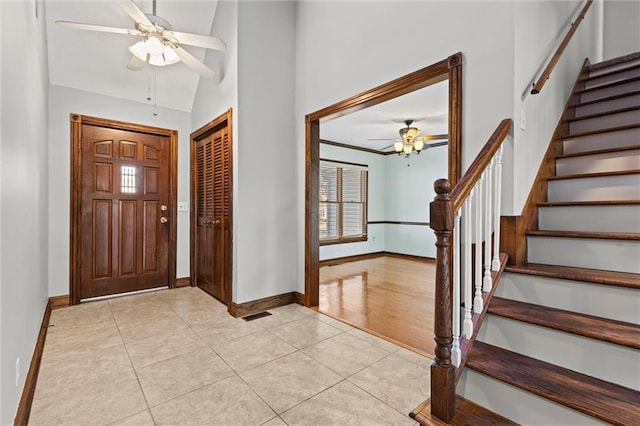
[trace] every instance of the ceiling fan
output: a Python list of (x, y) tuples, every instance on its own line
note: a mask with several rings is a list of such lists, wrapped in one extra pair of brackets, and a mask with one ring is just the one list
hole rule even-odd
[[(385, 151), (391, 147), (400, 155), (404, 154), (406, 158), (413, 152), (419, 154), (422, 150), (436, 147), (446, 145), (448, 144), (448, 134), (439, 134), (420, 136), (419, 138), (420, 130), (417, 128), (412, 126), (413, 120), (409, 119), (404, 121), (406, 127), (401, 128), (399, 131), (400, 139), (396, 139), (393, 144), (385, 147), (380, 150)], [(441, 140), (441, 142), (426, 144), (425, 141), (431, 141), (433, 140)]]
[(204, 77), (212, 79), (215, 77), (215, 72), (201, 62), (180, 46), (181, 44), (223, 51), (226, 47), (224, 42), (217, 37), (194, 34), (175, 31), (170, 23), (156, 14), (156, 0), (153, 0), (153, 14), (144, 14), (132, 0), (115, 0), (119, 5), (135, 22), (134, 29), (128, 29), (65, 21), (56, 21), (57, 24), (70, 28), (119, 34), (141, 36), (141, 40), (128, 48), (133, 54), (126, 68), (134, 71), (143, 69), (146, 63), (156, 66), (170, 65), (181, 61), (190, 68)]

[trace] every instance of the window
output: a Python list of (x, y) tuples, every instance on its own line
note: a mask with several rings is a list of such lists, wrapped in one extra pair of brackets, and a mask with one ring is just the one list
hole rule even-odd
[(121, 193), (136, 193), (136, 185), (135, 176), (136, 168), (131, 166), (121, 166)]
[(320, 245), (360, 241), (366, 241), (367, 237), (367, 166), (324, 160), (320, 161), (319, 219)]

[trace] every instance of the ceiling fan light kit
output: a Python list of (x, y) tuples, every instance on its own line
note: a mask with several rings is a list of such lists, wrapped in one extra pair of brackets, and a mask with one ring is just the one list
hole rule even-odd
[(405, 123), (408, 126), (399, 130), (400, 137), (402, 138), (394, 142), (394, 148), (398, 155), (404, 155), (407, 159), (414, 151), (417, 155), (424, 149), (425, 145), (424, 140), (427, 138), (420, 138), (416, 137), (420, 134), (420, 130), (415, 127), (412, 127), (413, 120), (406, 120)]

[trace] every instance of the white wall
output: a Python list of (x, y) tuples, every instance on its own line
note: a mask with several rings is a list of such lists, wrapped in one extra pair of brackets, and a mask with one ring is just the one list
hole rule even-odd
[[(372, 153), (324, 144), (320, 144), (320, 159), (349, 162), (368, 166), (368, 221), (385, 221), (386, 199), (385, 201), (386, 189), (385, 179), (386, 175), (386, 167), (385, 156)], [(320, 260), (330, 259), (360, 254), (380, 252), (385, 250), (385, 224), (380, 224), (368, 225), (368, 240), (363, 242), (345, 243), (320, 246), (319, 255)]]
[[(0, 207), (0, 424), (12, 424), (47, 302), (48, 226), (48, 113), (47, 108), (48, 88), (48, 73), (45, 34), (45, 13), (43, 2), (0, 2), (1, 86)], [(15, 385), (16, 360), (20, 357), (19, 384)]]
[[(393, 155), (385, 157), (386, 165), (386, 221), (430, 222), (429, 205), (436, 195), (432, 184), (438, 179), (447, 177), (448, 161), (448, 149), (446, 145), (424, 151), (419, 155), (412, 155), (407, 159)], [(435, 245), (435, 235), (429, 226), (387, 224), (385, 234), (385, 251), (434, 258), (436, 254)]]
[(305, 183), (295, 174), (294, 111), (295, 69), (296, 1), (241, 1), (238, 5), (238, 99), (237, 142), (234, 153), (237, 159), (234, 206), (235, 210), (234, 259), (236, 274), (233, 291), (233, 300), (239, 303), (297, 290), (295, 260), (299, 251), (296, 229), (297, 188)]
[[(158, 116), (153, 116), (153, 108), (151, 104), (134, 102), (54, 85), (50, 85), (49, 94), (49, 112), (50, 116), (49, 137), (49, 246), (50, 259), (49, 266), (49, 296), (69, 294), (70, 176), (70, 114), (74, 113), (177, 130), (178, 134), (178, 201), (189, 201), (189, 137), (191, 129), (190, 115), (184, 112), (158, 107)], [(189, 277), (189, 212), (178, 212), (177, 235), (177, 277)]]
[[(298, 291), (304, 291), (304, 183), (305, 169), (304, 116), (312, 112), (443, 59), (459, 51), (463, 51), (463, 168), (467, 167), (500, 121), (513, 115), (513, 57), (514, 53), (513, 28), (514, 2), (410, 2), (390, 1), (368, 2), (344, 1), (338, 2), (305, 1), (298, 4), (296, 60), (296, 158), (298, 189), (297, 197), (298, 249), (297, 275)], [(428, 25), (399, 25), (409, 17), (414, 22), (428, 22)], [(509, 206), (513, 200), (505, 200)]]
[[(597, 28), (599, 9), (592, 5), (543, 89), (538, 95), (523, 95), (530, 91), (537, 70), (546, 64), (547, 57), (552, 55), (567, 31), (566, 25), (572, 22), (584, 3), (580, 0), (540, 2), (516, 2), (514, 13), (514, 37), (515, 41), (513, 106), (514, 134), (513, 144), (508, 145), (503, 162), (503, 167), (507, 174), (503, 180), (506, 192), (502, 195), (511, 198), (511, 203), (503, 199), (504, 214), (520, 214), (558, 121), (575, 82), (579, 71), (587, 57), (594, 58), (598, 49)], [(521, 109), (525, 112), (525, 131), (520, 128)]]
[(604, 58), (605, 60), (640, 51), (640, 1), (634, 0), (604, 0)]

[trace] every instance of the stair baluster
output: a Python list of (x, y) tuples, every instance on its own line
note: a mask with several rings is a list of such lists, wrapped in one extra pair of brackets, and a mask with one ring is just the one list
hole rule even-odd
[(465, 310), (464, 317), (463, 332), (465, 338), (471, 338), (473, 333), (472, 310), (473, 285), (472, 280), (472, 240), (471, 236), (472, 222), (472, 205), (474, 197), (473, 189), (465, 201), (463, 207), (463, 216), (462, 216), (464, 227), (464, 252), (463, 256), (464, 272), (464, 304)]
[(453, 329), (453, 339), (451, 361), (456, 368), (460, 366), (461, 360), (461, 353), (459, 344), (460, 338), (460, 324), (461, 320), (460, 313), (461, 300), (460, 289), (460, 265), (461, 261), (460, 238), (460, 220), (461, 212), (457, 211), (454, 217), (453, 244)]
[(484, 266), (483, 287), (483, 291), (486, 292), (490, 291), (492, 287), (491, 264), (492, 259), (491, 254), (492, 247), (491, 242), (491, 236), (492, 232), (491, 228), (492, 224), (492, 202), (491, 204), (492, 196), (492, 168), (493, 158), (488, 165), (486, 171), (486, 196), (484, 221)]
[(494, 197), (495, 204), (493, 217), (494, 223), (493, 259), (491, 267), (492, 271), (498, 271), (500, 267), (499, 253), (500, 233), (501, 200), (501, 195), (502, 157), (503, 147), (501, 146), (498, 150), (494, 158), (495, 163), (494, 172), (495, 186), (494, 190), (495, 198)]
[(483, 220), (483, 186), (485, 173), (483, 171), (476, 186), (477, 193), (476, 202), (476, 208), (474, 221), (475, 239), (475, 266), (474, 270), (475, 282), (475, 295), (473, 303), (473, 312), (477, 314), (481, 313), (483, 309), (482, 290), (482, 246), (483, 234), (482, 230)]

